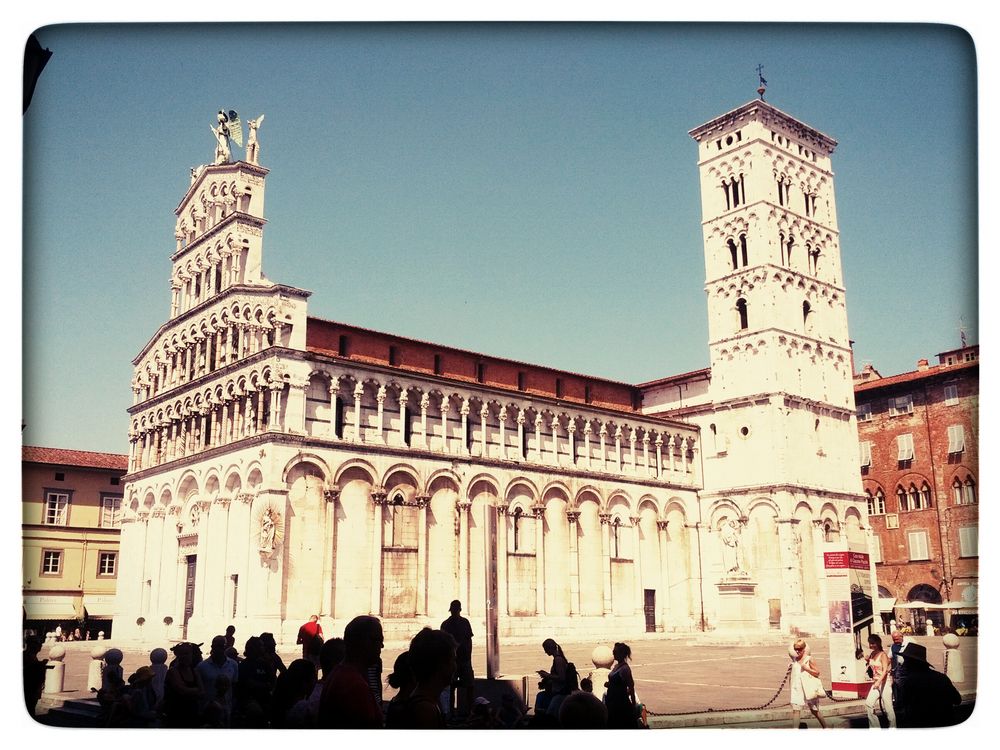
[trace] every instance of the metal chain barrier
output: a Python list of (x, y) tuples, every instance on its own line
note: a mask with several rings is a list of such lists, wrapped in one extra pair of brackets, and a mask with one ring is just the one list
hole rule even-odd
[(779, 686), (773, 696), (766, 702), (758, 706), (726, 708), (725, 709), (715, 708), (710, 708), (699, 711), (657, 712), (647, 710), (647, 714), (651, 716), (676, 716), (703, 713), (716, 713), (761, 710), (770, 706), (775, 702), (784, 689), (787, 683), (793, 667), (790, 664)]
[[(766, 703), (756, 706), (725, 708), (709, 708), (698, 711), (656, 712), (647, 709), (647, 716), (677, 716), (704, 713), (716, 713), (750, 711), (762, 710), (771, 706), (778, 699), (788, 682), (793, 666), (789, 665), (783, 678), (775, 693)], [(827, 698), (835, 702), (858, 701), (858, 697), (849, 697), (841, 698), (833, 697), (831, 690), (826, 691)], [(780, 706), (790, 705), (790, 702), (780, 704)]]

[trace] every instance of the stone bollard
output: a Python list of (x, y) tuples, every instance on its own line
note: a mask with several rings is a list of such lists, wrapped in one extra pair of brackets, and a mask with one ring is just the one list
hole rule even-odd
[(945, 647), (945, 675), (954, 683), (964, 682), (965, 678), (963, 658), (960, 649), (960, 639), (955, 633), (949, 633), (943, 637), (942, 641)]
[(49, 650), (48, 657), (48, 661), (44, 684), (43, 693), (48, 694), (57, 694), (63, 692), (64, 682), (65, 665), (63, 662), (66, 652), (64, 647), (60, 645), (56, 645)]
[(595, 696), (602, 698), (606, 691), (605, 683), (607, 682), (610, 670), (614, 662), (614, 657), (611, 649), (605, 645), (599, 645), (592, 650), (591, 658), (595, 668), (590, 674), (593, 685), (593, 692)]
[(105, 646), (96, 646), (90, 652), (92, 660), (88, 668), (87, 688), (89, 692), (97, 692), (102, 687), (103, 673), (103, 661), (106, 651)]
[(168, 668), (165, 663), (168, 657), (167, 651), (162, 648), (155, 648), (150, 653), (150, 665), (154, 675), (152, 687), (158, 701), (162, 700), (164, 696), (164, 685)]
[(104, 689), (117, 689), (124, 684), (124, 676), (121, 664), (123, 660), (123, 652), (119, 649), (115, 648), (111, 648), (106, 651), (104, 658), (105, 666), (103, 670), (101, 687)]

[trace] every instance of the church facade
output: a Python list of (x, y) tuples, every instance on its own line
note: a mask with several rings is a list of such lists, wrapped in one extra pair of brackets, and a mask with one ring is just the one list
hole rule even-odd
[(177, 210), (170, 316), (135, 359), (115, 629), (116, 638), (206, 640), (232, 623), (244, 634), (269, 630), (287, 642), (313, 613), (331, 634), (359, 613), (378, 615), (390, 640), (440, 622), (456, 597), (474, 621), (496, 608), (500, 636), (617, 638), (648, 632), (690, 632), (720, 628), (823, 632), (828, 628), (822, 552), (832, 543), (864, 543), (869, 533), (857, 467), (858, 447), (830, 155), (836, 142), (762, 101), (754, 101), (694, 130), (701, 169), (711, 368), (640, 385), (624, 384), (395, 336), (308, 316), (309, 292), (269, 281), (262, 270), (266, 168), (257, 163), (257, 141), (245, 160), (234, 161), (220, 144), (214, 164), (197, 168)]

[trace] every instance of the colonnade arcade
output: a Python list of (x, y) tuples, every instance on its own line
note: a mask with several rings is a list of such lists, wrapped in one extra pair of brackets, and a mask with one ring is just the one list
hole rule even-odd
[(321, 369), (313, 371), (302, 386), (304, 402), (301, 424), (284, 426), (288, 431), (351, 442), (406, 447), (457, 455), (553, 465), (657, 479), (691, 487), (699, 483), (697, 432), (686, 425), (666, 423), (631, 413), (609, 413), (564, 402), (552, 403), (486, 390), (445, 391), (433, 384), (370, 373)]
[[(235, 470), (224, 479), (214, 470), (201, 480), (188, 470), (176, 486), (131, 492), (124, 519), (123, 554), (145, 555), (146, 569), (139, 578), (121, 582), (129, 599), (140, 602), (142, 612), (184, 618), (185, 566), (197, 559), (189, 616), (212, 619), (273, 617), (291, 622), (314, 613), (339, 619), (370, 612), (390, 620), (436, 616), (447, 611), (451, 599), (462, 599), (470, 616), (482, 617), (485, 605), (486, 513), (497, 513), (498, 608), (502, 616), (532, 618), (582, 616), (643, 618), (644, 607), (655, 600), (655, 627), (689, 627), (698, 596), (691, 492), (679, 497), (665, 489), (592, 482), (578, 486), (538, 475), (485, 472), (463, 476), (446, 467), (422, 476), (414, 465), (400, 464), (381, 470), (361, 459), (347, 459), (332, 471), (321, 457), (300, 454), (285, 470), (283, 487), (270, 490), (262, 484), (260, 468), (255, 465), (244, 482)], [(263, 528), (272, 522), (276, 530), (265, 544)], [(131, 585), (144, 588), (129, 595)]]

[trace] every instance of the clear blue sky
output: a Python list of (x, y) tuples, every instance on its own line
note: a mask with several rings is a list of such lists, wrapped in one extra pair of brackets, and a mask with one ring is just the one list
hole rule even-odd
[(958, 346), (960, 318), (977, 343), (976, 58), (969, 37), (945, 26), (785, 25), (347, 25), (43, 27), (37, 37), (53, 52), (24, 121), (24, 443), (126, 453), (132, 360), (168, 315), (174, 213), (194, 165), (212, 161), (214, 112), (236, 108), (244, 119), (264, 113), (261, 161), (268, 169), (263, 269), (270, 279), (311, 290), (310, 314), (425, 340), (633, 383), (708, 366), (708, 349), (696, 147), (686, 131), (755, 97), (757, 63), (764, 64), (769, 102), (839, 141), (834, 164), (850, 328), (857, 364), (870, 360), (884, 375), (913, 369), (917, 359)]

